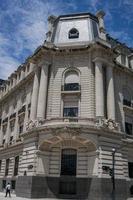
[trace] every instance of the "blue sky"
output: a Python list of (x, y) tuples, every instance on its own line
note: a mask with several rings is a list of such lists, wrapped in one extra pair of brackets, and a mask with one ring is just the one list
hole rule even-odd
[(115, 38), (119, 39), (122, 42), (127, 44), (128, 46), (133, 47), (133, 0), (0, 0), (0, 78), (6, 79), (20, 64), (24, 62), (27, 57), (32, 54), (37, 47), (42, 44), (45, 39), (45, 34), (47, 31), (47, 19), (50, 14), (58, 15), (70, 13), (83, 12), (90, 12), (94, 14), (100, 9), (104, 10), (106, 12), (105, 21), (105, 26), (108, 33)]

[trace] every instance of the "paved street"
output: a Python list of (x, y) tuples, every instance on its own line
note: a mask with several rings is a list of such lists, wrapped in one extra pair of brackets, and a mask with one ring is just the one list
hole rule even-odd
[[(5, 193), (0, 193), (0, 200), (5, 200), (5, 199), (13, 199), (13, 200), (30, 200), (29, 198), (21, 198), (21, 197), (16, 197), (16, 195), (14, 194), (11, 195), (11, 198), (10, 197), (7, 197), (5, 198)], [(46, 199), (46, 198), (45, 199), (44, 198), (41, 198), (41, 199), (33, 199), (33, 200), (55, 200), (55, 199), (49, 199), (49, 198)], [(56, 199), (56, 200), (58, 200)], [(61, 200), (61, 199), (60, 199)], [(66, 200), (67, 200), (67, 199)]]

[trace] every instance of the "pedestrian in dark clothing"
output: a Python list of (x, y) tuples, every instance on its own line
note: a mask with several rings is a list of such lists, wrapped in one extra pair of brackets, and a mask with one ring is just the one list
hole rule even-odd
[(6, 193), (5, 197), (7, 197), (8, 193), (10, 198), (11, 196), (11, 186), (9, 182), (6, 186)]

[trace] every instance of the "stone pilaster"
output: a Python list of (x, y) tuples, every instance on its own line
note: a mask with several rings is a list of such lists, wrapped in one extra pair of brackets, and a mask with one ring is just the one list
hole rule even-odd
[(36, 71), (35, 69), (34, 79), (33, 88), (31, 102), (31, 109), (30, 118), (31, 120), (35, 120), (36, 119), (37, 109), (38, 98), (39, 86), (39, 73), (38, 68)]
[(104, 117), (104, 95), (103, 80), (103, 73), (102, 62), (97, 60), (95, 62), (95, 93), (96, 109), (96, 117)]
[(21, 80), (23, 80), (25, 76), (25, 71), (24, 70), (26, 69), (22, 68), (21, 71)]
[(3, 143), (3, 132), (2, 127), (2, 123), (1, 121), (0, 134), (0, 147)]
[(111, 66), (107, 66), (106, 71), (107, 88), (107, 113), (108, 119), (112, 119), (115, 120), (115, 104), (114, 89), (114, 84), (113, 71), (113, 67)]
[(14, 129), (15, 135), (15, 139), (16, 141), (19, 137), (18, 123), (18, 112), (16, 112), (15, 126)]
[(8, 116), (8, 120), (6, 132), (6, 138), (5, 143), (8, 144), (10, 139), (10, 133), (11, 135), (10, 128), (10, 123), (9, 118)]
[(14, 131), (15, 135), (14, 133), (15, 137), (15, 139), (16, 141), (19, 137), (18, 122), (18, 111), (21, 107), (21, 102), (20, 98), (17, 102), (17, 106), (16, 115), (15, 124)]
[(24, 124), (24, 128), (23, 130), (25, 133), (26, 129), (26, 124), (28, 121), (28, 101), (26, 97), (26, 107), (25, 111)]
[(45, 118), (46, 107), (47, 93), (48, 76), (48, 65), (47, 63), (43, 65), (42, 64), (41, 73), (40, 83), (39, 94), (38, 101), (37, 114), (37, 118)]

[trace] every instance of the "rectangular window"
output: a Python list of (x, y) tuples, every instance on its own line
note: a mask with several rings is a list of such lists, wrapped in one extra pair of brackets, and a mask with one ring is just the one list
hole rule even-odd
[(14, 190), (15, 190), (16, 181), (14, 180), (12, 180), (11, 183), (11, 189)]
[(3, 135), (7, 134), (6, 133), (7, 127), (7, 125), (3, 125)]
[(5, 176), (8, 176), (9, 170), (9, 165), (10, 159), (7, 159), (6, 162), (5, 172)]
[(19, 161), (19, 156), (17, 156), (16, 158), (15, 156), (15, 160), (14, 171), (14, 176), (17, 176), (18, 174)]
[(69, 108), (64, 108), (63, 112), (63, 116), (66, 117), (78, 117), (78, 107), (71, 107)]
[(0, 160), (0, 171), (1, 173), (2, 165), (2, 160)]
[(11, 136), (10, 139), (10, 144), (12, 144), (13, 138), (13, 136)]
[(3, 180), (2, 183), (2, 188), (5, 189), (6, 187), (6, 180)]
[(14, 130), (15, 121), (13, 119), (10, 123), (10, 129), (12, 133)]
[(79, 83), (66, 83), (68, 84), (64, 84), (64, 91), (76, 91), (80, 90), (80, 87)]
[(20, 124), (19, 127), (19, 133), (21, 134), (23, 131), (23, 124)]
[(125, 105), (131, 107), (131, 101), (127, 100), (128, 99), (123, 99), (123, 105)]
[(3, 146), (5, 143), (5, 139), (3, 139)]
[(129, 177), (132, 178), (133, 178), (133, 162), (128, 162), (128, 167)]
[(131, 135), (132, 135), (132, 124), (127, 122), (125, 122), (125, 130), (126, 134)]

